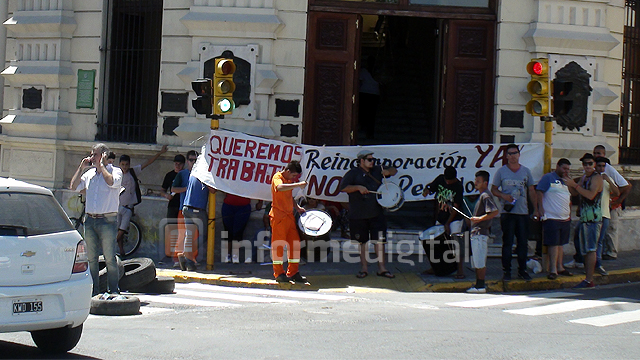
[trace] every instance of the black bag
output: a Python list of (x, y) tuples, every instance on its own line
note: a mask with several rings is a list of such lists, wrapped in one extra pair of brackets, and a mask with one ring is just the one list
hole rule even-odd
[(141, 203), (141, 191), (139, 185), (139, 181), (132, 167), (129, 171), (131, 174), (135, 184), (136, 202), (135, 204), (132, 204), (132, 207), (136, 205)]

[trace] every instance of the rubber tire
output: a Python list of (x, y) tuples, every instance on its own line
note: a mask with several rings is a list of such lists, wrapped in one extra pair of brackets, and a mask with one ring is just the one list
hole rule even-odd
[(170, 294), (174, 293), (175, 287), (175, 281), (173, 277), (156, 277), (153, 281), (149, 283), (142, 287), (129, 289), (128, 291), (136, 293), (157, 294)]
[(34, 342), (40, 350), (48, 354), (58, 354), (65, 353), (74, 348), (80, 340), (83, 328), (82, 324), (74, 328), (68, 327), (34, 331), (31, 331), (31, 336)]
[(100, 300), (100, 295), (96, 295), (91, 300), (91, 304), (90, 313), (96, 315), (120, 316), (131, 315), (138, 315), (140, 312), (140, 299), (134, 296), (125, 296), (127, 299), (119, 300)]
[[(106, 292), (108, 287), (108, 278), (107, 274), (106, 263), (103, 255), (99, 255), (99, 292), (102, 293)], [(118, 255), (116, 256), (118, 268), (119, 276), (120, 280), (124, 275), (125, 270), (123, 262)]]
[(153, 260), (149, 258), (135, 258), (131, 259), (123, 260), (124, 270), (124, 276), (120, 279), (119, 286), (121, 290), (126, 290), (143, 287), (153, 281), (156, 276), (156, 269)]

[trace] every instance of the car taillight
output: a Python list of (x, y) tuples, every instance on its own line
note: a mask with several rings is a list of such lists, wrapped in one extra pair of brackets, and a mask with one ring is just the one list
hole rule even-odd
[(74, 265), (73, 268), (72, 273), (80, 273), (85, 272), (88, 268), (88, 257), (86, 249), (86, 244), (84, 240), (81, 240), (77, 245)]

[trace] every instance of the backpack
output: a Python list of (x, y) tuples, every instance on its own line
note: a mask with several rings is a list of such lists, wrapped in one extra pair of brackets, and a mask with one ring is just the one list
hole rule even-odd
[(141, 198), (141, 193), (139, 185), (139, 181), (136, 175), (134, 170), (131, 168), (129, 171), (131, 174), (134, 180), (135, 186), (136, 200), (137, 202), (136, 203), (131, 206), (134, 206), (140, 204), (142, 199)]

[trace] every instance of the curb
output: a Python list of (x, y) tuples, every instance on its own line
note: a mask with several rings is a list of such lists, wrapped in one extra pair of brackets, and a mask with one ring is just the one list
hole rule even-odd
[[(162, 269), (157, 269), (157, 276), (166, 276), (173, 277), (176, 283), (184, 283), (195, 282), (222, 286), (288, 290), (324, 290), (337, 291), (337, 289), (364, 289), (368, 292), (393, 291), (406, 292), (464, 292), (474, 285), (475, 281), (462, 281), (442, 283), (425, 283), (418, 275), (409, 273), (397, 274), (396, 279), (383, 279), (372, 276), (365, 279), (357, 279), (352, 275), (326, 275), (308, 276), (312, 286), (288, 284), (280, 284), (271, 279), (266, 279), (254, 277), (238, 277), (234, 275), (225, 275)], [(555, 280), (550, 280), (546, 278), (536, 278), (528, 282), (521, 280), (513, 280), (506, 283), (500, 280), (487, 280), (486, 285), (489, 293), (541, 291), (549, 290), (570, 289), (585, 279), (581, 273), (570, 277), (559, 277)], [(608, 276), (595, 275), (594, 282), (598, 285), (621, 284), (629, 282), (640, 282), (640, 267), (631, 269), (617, 270), (610, 271)]]

